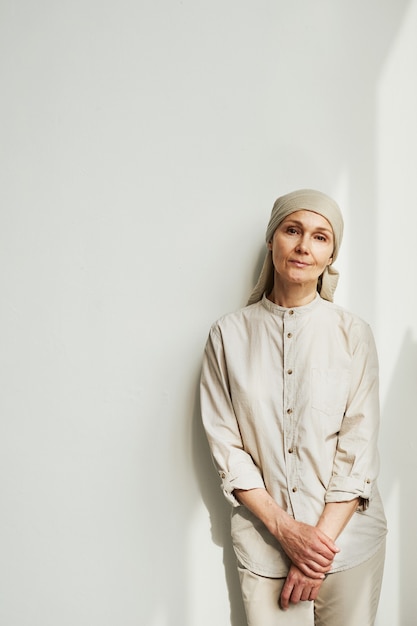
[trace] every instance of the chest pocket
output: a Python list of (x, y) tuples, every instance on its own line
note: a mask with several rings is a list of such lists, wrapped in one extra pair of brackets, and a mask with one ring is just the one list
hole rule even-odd
[(343, 415), (345, 410), (349, 391), (350, 375), (350, 370), (344, 369), (319, 369), (313, 368), (311, 371), (311, 389), (312, 407), (317, 410), (326, 415), (335, 417)]

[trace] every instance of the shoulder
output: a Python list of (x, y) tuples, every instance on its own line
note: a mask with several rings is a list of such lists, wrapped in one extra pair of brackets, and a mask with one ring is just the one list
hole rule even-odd
[(264, 309), (262, 305), (261, 301), (255, 303), (241, 308), (237, 310), (223, 315), (216, 320), (212, 326), (213, 327), (223, 327), (228, 325), (232, 325), (236, 324), (243, 323), (248, 320), (259, 317), (262, 313)]
[(260, 301), (258, 302), (244, 307), (233, 312), (227, 313), (216, 320), (212, 325), (210, 329), (210, 335), (219, 336), (234, 332), (234, 333), (238, 333), (250, 328), (265, 315), (265, 310)]
[(326, 322), (331, 322), (337, 325), (338, 329), (344, 334), (345, 334), (353, 341), (361, 341), (365, 340), (373, 342), (373, 335), (371, 327), (369, 323), (355, 313), (335, 303), (320, 298), (320, 306), (317, 308), (319, 313)]

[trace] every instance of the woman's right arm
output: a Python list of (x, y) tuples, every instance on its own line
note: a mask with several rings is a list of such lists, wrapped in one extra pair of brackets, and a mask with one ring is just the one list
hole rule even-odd
[(234, 489), (234, 494), (237, 500), (261, 520), (269, 531), (279, 542), (291, 561), (306, 575), (312, 578), (322, 578), (331, 568), (335, 555), (339, 550), (333, 541), (318, 528), (295, 520), (280, 507), (265, 489), (258, 488), (247, 490)]

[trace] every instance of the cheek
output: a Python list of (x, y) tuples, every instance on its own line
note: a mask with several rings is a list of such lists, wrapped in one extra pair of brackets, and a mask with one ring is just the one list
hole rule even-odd
[(323, 249), (323, 247), (321, 247), (321, 249), (318, 245), (315, 249), (316, 255), (316, 260), (319, 264), (325, 266), (323, 267), (330, 265), (332, 262), (332, 258), (333, 248), (331, 247)]
[(287, 255), (287, 251), (282, 248), (282, 245), (281, 247), (275, 246), (272, 250), (272, 258), (277, 262), (279, 262), (283, 260)]

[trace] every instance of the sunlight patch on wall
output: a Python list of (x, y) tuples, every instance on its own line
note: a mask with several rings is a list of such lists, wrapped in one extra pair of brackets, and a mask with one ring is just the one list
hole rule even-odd
[(392, 376), (405, 330), (410, 327), (415, 337), (417, 330), (417, 320), (414, 312), (417, 305), (415, 237), (417, 229), (417, 212), (415, 208), (415, 181), (417, 169), (417, 78), (415, 70), (417, 63), (417, 2), (413, 1), (410, 5), (388, 56), (379, 81), (377, 96), (377, 205), (378, 209), (377, 240), (377, 295), (379, 312), (377, 327), (379, 343), (382, 347), (381, 360), (381, 390), (388, 388), (388, 383)]

